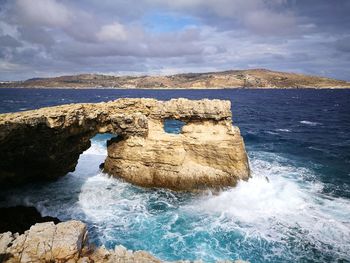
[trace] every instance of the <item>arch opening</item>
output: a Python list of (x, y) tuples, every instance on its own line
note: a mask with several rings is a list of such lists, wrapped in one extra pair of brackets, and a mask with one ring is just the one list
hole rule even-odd
[(103, 170), (104, 166), (104, 163), (106, 159), (108, 154), (107, 151), (107, 147), (112, 143), (122, 140), (122, 136), (118, 135), (119, 134), (105, 133), (98, 133), (96, 134), (90, 138), (90, 147), (82, 153), (80, 155), (78, 161), (78, 165), (80, 161), (86, 155), (95, 155), (100, 157), (94, 159), (98, 160), (98, 164), (97, 165), (95, 161), (91, 164), (95, 166), (98, 165), (99, 169)]
[(174, 134), (178, 134), (182, 133), (182, 129), (185, 124), (186, 126), (186, 122), (180, 120), (168, 118), (164, 120), (164, 124), (163, 127), (165, 132), (167, 133)]

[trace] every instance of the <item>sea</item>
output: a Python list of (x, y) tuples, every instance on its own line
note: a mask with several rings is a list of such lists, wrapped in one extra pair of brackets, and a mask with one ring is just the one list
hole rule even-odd
[[(76, 170), (53, 182), (30, 184), (16, 188), (3, 190), (0, 194), (0, 206), (26, 205), (35, 207), (44, 215), (57, 217), (62, 220), (78, 219), (87, 223), (91, 242), (111, 249), (116, 245), (122, 245), (131, 250), (146, 250), (162, 260), (200, 259), (206, 262), (229, 259), (233, 260), (240, 259), (255, 262), (350, 262), (350, 90), (315, 89), (267, 90), (234, 89), (212, 90), (147, 90), (131, 89), (127, 90), (95, 89), (78, 90), (56, 89), (0, 89), (0, 113), (23, 111), (49, 106), (73, 103), (110, 101), (120, 98), (144, 97), (165, 100), (182, 97), (192, 99), (223, 99), (232, 101), (233, 124), (240, 128), (247, 150), (252, 176), (247, 182), (240, 181), (236, 187), (216, 192), (207, 191), (200, 193), (175, 192), (167, 189), (147, 189), (135, 186), (102, 173), (99, 167), (106, 157), (106, 141), (115, 135), (99, 134), (91, 138), (92, 146), (81, 155)], [(182, 128), (172, 124), (167, 129), (175, 131)]]

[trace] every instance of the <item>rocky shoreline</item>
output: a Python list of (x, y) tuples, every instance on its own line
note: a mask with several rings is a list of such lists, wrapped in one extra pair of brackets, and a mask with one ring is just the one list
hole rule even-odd
[[(120, 245), (111, 250), (101, 247), (96, 247), (90, 244), (88, 234), (87, 227), (83, 222), (72, 220), (65, 222), (59, 223), (55, 225), (53, 222), (39, 223), (36, 224), (22, 234), (7, 232), (0, 234), (0, 262), (13, 263), (42, 262), (93, 263), (152, 263), (156, 263), (169, 262), (160, 260), (149, 253), (145, 251), (131, 251)], [(240, 260), (232, 261), (226, 260), (217, 262), (228, 263), (232, 262), (239, 263), (244, 263), (245, 261)], [(176, 263), (191, 263), (191, 261), (185, 260), (181, 260)], [(198, 263), (203, 262), (199, 260), (194, 262)]]
[[(81, 153), (90, 147), (90, 139), (98, 133), (111, 133), (117, 135), (107, 143), (108, 156), (102, 168), (110, 175), (122, 178), (131, 183), (145, 187), (161, 187), (176, 190), (195, 191), (208, 188), (215, 189), (234, 186), (240, 180), (248, 180), (250, 173), (245, 146), (238, 127), (232, 125), (231, 105), (229, 101), (215, 100), (201, 100), (175, 99), (168, 101), (158, 101), (154, 99), (121, 99), (111, 102), (91, 104), (75, 104), (44, 108), (25, 112), (4, 114), (0, 114), (0, 182), (2, 186), (16, 186), (22, 183), (38, 180), (53, 180), (74, 170)], [(163, 261), (144, 251), (132, 252), (121, 246), (116, 246), (112, 251), (102, 247), (95, 247), (89, 243), (87, 227), (83, 222), (73, 220), (59, 223), (55, 218), (42, 218), (32, 208), (18, 207), (16, 208), (0, 208), (10, 214), (4, 220), (4, 233), (0, 234), (0, 261), (11, 263), (18, 262), (74, 262), (87, 263), (98, 262), (159, 263)], [(183, 121), (184, 125), (179, 134), (169, 134), (164, 129), (164, 123), (167, 119)], [(11, 217), (22, 217), (26, 224), (12, 225)], [(191, 262), (187, 260), (178, 263)]]

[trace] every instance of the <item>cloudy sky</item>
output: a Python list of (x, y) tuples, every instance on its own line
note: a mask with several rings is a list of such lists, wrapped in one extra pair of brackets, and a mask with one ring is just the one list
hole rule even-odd
[(0, 80), (9, 80), (82, 73), (133, 74), (169, 74), (183, 72), (200, 72), (232, 69), (263, 68), (320, 75), (350, 80), (350, 0), (344, 0), (0, 0)]

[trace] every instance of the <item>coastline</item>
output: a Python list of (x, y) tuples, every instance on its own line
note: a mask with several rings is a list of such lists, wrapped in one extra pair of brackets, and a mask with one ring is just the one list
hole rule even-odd
[(179, 87), (173, 87), (169, 88), (167, 87), (161, 88), (163, 87), (151, 88), (141, 88), (137, 87), (133, 88), (106, 87), (73, 87), (65, 86), (67, 87), (62, 86), (58, 87), (42, 86), (20, 87), (0, 87), (0, 89), (35, 89), (58, 90), (114, 90), (346, 90), (350, 89), (350, 85), (347, 87), (342, 86), (328, 87), (315, 87), (311, 86), (305, 87), (243, 87), (239, 86), (235, 87), (193, 87), (189, 88)]
[[(99, 133), (120, 134), (119, 140), (107, 140), (107, 149), (109, 153), (105, 159), (103, 171), (114, 177), (144, 188), (156, 188), (195, 192), (199, 190), (222, 189), (235, 186), (239, 180), (246, 181), (250, 178), (250, 170), (243, 140), (238, 127), (232, 125), (231, 101), (215, 100), (190, 100), (182, 98), (163, 101), (152, 99), (135, 99), (126, 98), (108, 102), (92, 104), (87, 103), (43, 108), (31, 111), (4, 114), (0, 114), (0, 138), (1, 158), (7, 166), (0, 166), (0, 179), (1, 185), (17, 187), (24, 183), (28, 183), (39, 180), (48, 181), (62, 177), (75, 170), (80, 155), (91, 146), (90, 139)], [(157, 263), (168, 262), (159, 259), (145, 251), (130, 251), (118, 244), (113, 249), (91, 246), (88, 237), (88, 225), (74, 217), (71, 220), (60, 222), (58, 218), (41, 216), (36, 208), (18, 207), (3, 209), (4, 214), (9, 214), (5, 219), (0, 235), (0, 261), (7, 262), (103, 262)], [(176, 135), (167, 133), (162, 126), (165, 119), (178, 119), (188, 122), (180, 133)], [(33, 218), (30, 224), (28, 218), (12, 225), (9, 222), (11, 216), (18, 217), (28, 209)], [(179, 259), (171, 262), (185, 263), (193, 261)], [(16, 156), (16, 148), (21, 148), (20, 153)], [(30, 145), (26, 146), (26, 140), (30, 140)], [(7, 152), (11, 152), (9, 158), (5, 156)], [(224, 262), (245, 262), (225, 260)], [(16, 171), (19, 162), (22, 166)], [(52, 142), (56, 142), (56, 148)], [(129, 169), (131, 163), (133, 168)], [(196, 260), (192, 262), (203, 262)]]
[(193, 73), (187, 73), (171, 75), (147, 75), (141, 76), (90, 74), (69, 75), (53, 77), (40, 78), (33, 78), (25, 80), (15, 81), (6, 81), (0, 82), (0, 87), (41, 88), (72, 88), (83, 89), (85, 88), (130, 89), (229, 89), (248, 88), (267, 89), (284, 88), (282, 89), (293, 88), (298, 88), (302, 89), (313, 88), (350, 88), (350, 82), (326, 77), (275, 71), (264, 69), (249, 69), (247, 70), (233, 70), (213, 72)]
[[(56, 223), (51, 221), (43, 223), (38, 223), (34, 224), (26, 231), (22, 233), (8, 231), (0, 234), (0, 261), (9, 263), (22, 262), (49, 262), (92, 263), (96, 262), (107, 263), (121, 262), (122, 263), (182, 263), (203, 263), (203, 260), (188, 260), (164, 261), (156, 257), (147, 251), (141, 250), (133, 251), (128, 249), (121, 245), (117, 245), (112, 249), (108, 249), (103, 246), (96, 246), (90, 243), (87, 225), (81, 221), (77, 220), (70, 220), (64, 222)], [(239, 259), (237, 260), (221, 260), (215, 262), (219, 263), (249, 263)]]
[[(206, 204), (216, 211), (233, 213), (218, 222), (230, 230), (218, 232), (231, 238), (230, 254), (227, 250), (223, 252), (220, 245), (205, 251), (206, 255), (221, 254), (220, 258), (255, 260), (269, 255), (287, 263), (290, 257), (271, 254), (268, 247), (255, 255), (258, 239), (254, 239), (244, 243), (244, 252), (232, 245), (243, 240), (236, 236), (237, 230), (231, 230), (231, 224), (245, 212), (256, 221), (260, 222), (254, 211), (262, 211), (262, 218), (273, 216), (279, 222), (291, 222), (292, 228), (297, 221), (302, 230), (318, 235), (322, 232), (308, 224), (310, 218), (320, 211), (325, 206), (318, 206), (313, 200), (324, 194), (314, 191), (312, 185), (305, 190), (306, 180), (295, 183), (299, 174), (308, 177), (317, 176), (317, 184), (322, 184), (322, 174), (305, 163), (309, 161), (316, 164), (338, 168), (334, 162), (324, 163), (320, 150), (327, 150), (321, 140), (318, 144), (316, 131), (329, 141), (328, 145), (346, 142), (344, 132), (348, 126), (333, 115), (349, 111), (346, 102), (348, 91), (287, 91), (279, 90), (266, 92), (254, 91), (250, 92), (240, 91), (187, 91), (170, 92), (162, 91), (134, 92), (126, 90), (120, 92), (92, 90), (86, 91), (52, 90), (48, 89), (41, 91), (19, 89), (2, 92), (4, 109), (15, 111), (26, 105), (33, 107), (49, 106), (53, 103), (88, 103), (114, 99), (118, 97), (156, 96), (164, 100), (179, 96), (218, 98), (228, 98), (232, 101), (234, 118), (242, 129), (244, 138), (248, 141), (248, 148), (255, 177), (247, 183), (242, 184), (238, 190), (227, 191), (216, 197), (207, 197), (208, 201), (198, 203), (198, 199), (191, 201), (192, 208)], [(148, 225), (147, 231), (138, 235), (140, 229), (134, 228), (126, 230), (114, 230), (122, 220), (132, 220), (155, 208), (153, 201), (147, 202), (145, 200), (167, 201), (167, 204), (182, 208), (187, 204), (179, 201), (173, 202), (164, 197), (164, 191), (133, 192), (126, 183), (118, 182), (118, 190), (113, 190), (117, 181), (104, 177), (98, 176), (95, 171), (82, 180), (83, 189), (79, 183), (86, 170), (96, 167), (101, 163), (95, 153), (100, 153), (95, 143), (89, 152), (82, 156), (81, 170), (73, 175), (40, 190), (32, 188), (21, 188), (14, 193), (8, 192), (15, 199), (7, 204), (15, 205), (23, 203), (31, 205), (46, 204), (42, 214), (56, 216), (62, 220), (77, 219), (91, 225), (99, 222), (103, 230), (90, 230), (92, 241), (98, 243), (96, 237), (105, 233), (117, 240), (107, 249), (113, 249), (115, 245), (121, 244), (129, 249), (149, 251), (159, 258), (166, 259), (157, 250), (146, 245), (152, 237), (148, 233), (161, 230), (153, 225)], [(323, 236), (313, 239), (288, 232), (286, 228), (278, 229), (283, 238), (295, 237), (302, 244), (324, 242), (335, 248), (330, 250), (302, 251), (293, 247), (286, 249), (277, 242), (278, 246), (286, 255), (290, 252), (312, 259), (316, 262), (320, 258), (330, 261), (336, 257), (347, 258), (346, 240), (336, 235), (347, 222), (335, 215), (346, 207), (342, 199), (336, 198), (329, 204), (336, 209), (326, 207), (326, 217), (317, 217), (317, 223), (321, 224), (331, 217), (336, 223), (328, 233), (338, 238), (330, 243)], [(190, 224), (195, 224), (196, 228), (185, 230), (196, 237), (191, 243), (186, 243), (186, 248), (177, 246), (176, 251), (186, 249), (183, 258), (192, 259), (201, 258), (192, 244), (202, 244), (200, 225), (214, 227), (217, 217), (207, 207), (204, 211), (209, 221), (201, 221), (202, 211), (197, 209), (190, 213), (194, 220), (186, 221)], [(291, 198), (311, 207), (315, 212), (298, 214), (296, 207), (290, 203)], [(264, 224), (262, 233), (259, 224), (253, 223), (253, 230), (257, 231), (258, 236), (276, 233), (270, 229), (276, 224)], [(159, 216), (164, 219), (163, 215), (170, 218), (162, 222), (166, 226), (172, 226), (173, 208), (167, 209), (160, 207), (162, 212)], [(160, 238), (172, 232), (170, 228), (151, 239), (155, 244), (166, 245), (170, 241)], [(266, 202), (281, 204), (282, 214), (269, 213), (269, 207), (265, 207)], [(237, 212), (229, 210), (231, 201), (240, 196), (239, 203), (232, 208), (246, 207), (247, 202), (249, 209)], [(274, 151), (283, 153), (270, 156), (269, 148), (262, 151), (258, 142), (263, 142), (265, 146), (274, 145)], [(127, 244), (135, 235), (145, 242), (140, 246), (131, 246)], [(123, 210), (127, 203), (129, 208), (142, 204), (145, 209), (128, 212)], [(207, 231), (211, 241), (224, 240), (219, 236), (215, 236), (217, 232)], [(95, 219), (97, 207), (103, 203), (103, 216)], [(133, 200), (122, 201), (124, 193), (131, 194)], [(71, 210), (57, 209), (62, 203), (66, 207), (74, 207), (74, 214)], [(121, 215), (121, 219), (105, 216), (112, 212)], [(158, 212), (152, 214), (152, 222), (159, 222)], [(256, 175), (268, 175), (270, 183)], [(335, 148), (332, 154), (342, 153), (342, 148)], [(81, 205), (87, 214), (79, 217)], [(176, 260), (172, 252), (168, 250), (169, 259)], [(78, 197), (82, 200), (75, 206), (71, 206)], [(188, 220), (185, 214), (180, 213), (178, 218)], [(288, 159), (279, 160), (283, 154), (288, 154)], [(101, 194), (91, 195), (95, 190), (102, 190)], [(344, 153), (337, 155), (337, 160), (342, 160)], [(58, 199), (47, 202), (51, 197), (56, 195)], [(337, 190), (340, 195), (345, 197), (346, 192)], [(151, 220), (144, 218), (143, 224), (151, 222)], [(248, 190), (249, 196), (244, 195), (243, 189)], [(296, 145), (292, 150), (288, 141)], [(294, 155), (303, 157), (302, 161), (297, 159)], [(294, 152), (299, 148), (305, 153)], [(107, 209), (108, 204), (113, 204), (113, 208)], [(91, 218), (87, 222), (84, 218), (86, 215)], [(327, 259), (321, 256), (329, 252)], [(268, 245), (280, 240), (273, 239)], [(317, 150), (308, 149), (309, 144)], [(303, 141), (309, 141), (308, 145), (304, 146)], [(282, 176), (293, 176), (291, 180)], [(345, 165), (343, 175), (347, 173)], [(97, 142), (102, 147), (104, 142)], [(181, 194), (179, 199), (186, 199)], [(63, 187), (67, 192), (62, 194)], [(298, 111), (292, 110), (300, 106)], [(242, 227), (242, 231), (250, 230)], [(315, 155), (310, 157), (310, 151)], [(279, 144), (281, 138), (284, 143)], [(316, 202), (325, 200), (321, 198)], [(68, 196), (70, 201), (65, 201)], [(105, 227), (100, 222), (105, 222)], [(96, 202), (90, 202), (97, 198)]]

